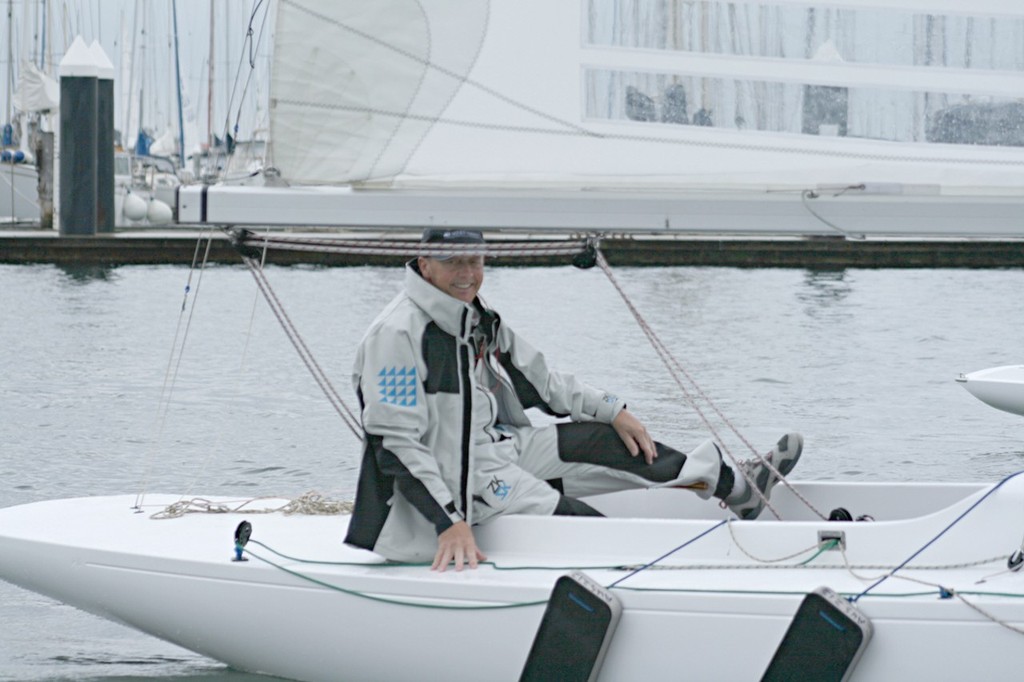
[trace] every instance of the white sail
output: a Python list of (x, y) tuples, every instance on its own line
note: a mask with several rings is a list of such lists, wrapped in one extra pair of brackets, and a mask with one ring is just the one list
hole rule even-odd
[(13, 96), (13, 105), (16, 110), (23, 112), (54, 112), (59, 108), (60, 90), (58, 83), (52, 78), (38, 69), (31, 61), (22, 62), (18, 85)]
[(395, 175), (402, 171), (419, 142), (459, 88), (475, 60), (487, 18), (488, 3), (451, 0), (380, 0), (370, 3), (354, 0), (323, 3), (312, 0), (281, 0), (276, 23), (274, 65), (271, 87), (271, 161), (289, 181), (308, 184), (333, 184)]

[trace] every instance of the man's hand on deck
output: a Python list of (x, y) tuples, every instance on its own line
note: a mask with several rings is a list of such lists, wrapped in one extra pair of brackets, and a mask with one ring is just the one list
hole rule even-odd
[(470, 568), (477, 568), (479, 561), (486, 561), (486, 556), (478, 549), (471, 529), (465, 521), (460, 521), (441, 533), (438, 537), (438, 550), (431, 568), (440, 572), (445, 571), (449, 564), (454, 561), (456, 571), (461, 571), (467, 562)]

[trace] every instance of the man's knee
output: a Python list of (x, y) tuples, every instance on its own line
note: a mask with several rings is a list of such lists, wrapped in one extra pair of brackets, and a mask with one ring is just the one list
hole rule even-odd
[(557, 443), (559, 459), (565, 462), (596, 464), (611, 466), (629, 456), (628, 450), (612, 426), (608, 424), (593, 422), (574, 422), (557, 425)]
[(659, 442), (655, 442), (657, 456), (652, 464), (647, 464), (642, 456), (633, 457), (618, 434), (611, 425), (593, 422), (559, 424), (557, 428), (558, 456), (564, 462), (594, 464), (634, 474), (654, 483), (666, 483), (678, 477), (686, 458), (685, 454)]

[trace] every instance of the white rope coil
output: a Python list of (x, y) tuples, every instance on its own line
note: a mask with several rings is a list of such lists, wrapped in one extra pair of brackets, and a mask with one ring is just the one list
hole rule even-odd
[(150, 518), (158, 520), (176, 518), (195, 513), (216, 514), (242, 513), (247, 514), (263, 514), (282, 513), (286, 515), (300, 514), (305, 515), (338, 515), (351, 514), (354, 502), (331, 500), (313, 490), (278, 506), (258, 508), (250, 505), (262, 501), (282, 498), (262, 497), (230, 502), (214, 502), (205, 498), (182, 499), (153, 514)]

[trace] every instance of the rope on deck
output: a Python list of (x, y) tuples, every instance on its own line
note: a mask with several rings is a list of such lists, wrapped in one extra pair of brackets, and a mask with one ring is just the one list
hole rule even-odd
[(354, 502), (331, 500), (314, 491), (310, 491), (285, 503), (271, 507), (255, 508), (250, 505), (262, 501), (282, 498), (268, 497), (258, 497), (235, 502), (213, 502), (205, 498), (182, 499), (153, 514), (150, 518), (158, 520), (176, 518), (195, 513), (222, 514), (236, 513), (253, 514), (263, 514), (282, 513), (286, 515), (300, 514), (305, 515), (334, 515), (351, 514)]

